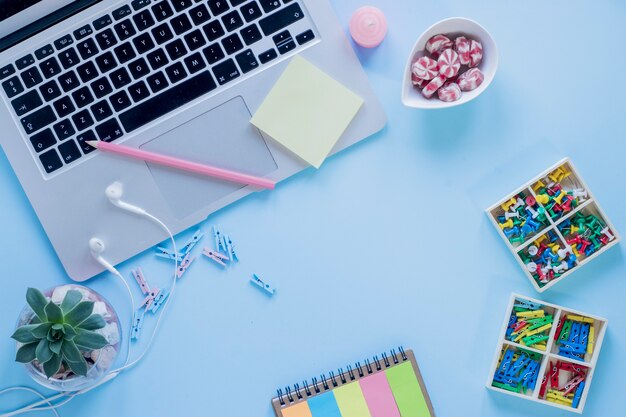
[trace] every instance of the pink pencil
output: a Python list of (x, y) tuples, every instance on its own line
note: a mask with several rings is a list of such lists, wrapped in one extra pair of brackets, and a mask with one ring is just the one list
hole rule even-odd
[(86, 143), (105, 152), (109, 152), (148, 162), (208, 176), (242, 184), (253, 185), (268, 189), (275, 189), (275, 181), (242, 173), (189, 161), (148, 151), (102, 141), (86, 141)]

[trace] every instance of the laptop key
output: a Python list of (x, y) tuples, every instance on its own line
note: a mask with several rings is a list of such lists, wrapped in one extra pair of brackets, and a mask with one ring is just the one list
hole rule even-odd
[(101, 124), (95, 127), (96, 132), (100, 140), (110, 142), (124, 135), (121, 127), (116, 119), (112, 118)]
[(112, 14), (113, 17), (116, 21), (124, 18), (131, 14), (131, 10), (129, 6), (125, 5), (113, 11)]
[(68, 69), (80, 62), (78, 55), (73, 47), (62, 52), (58, 56), (58, 58), (64, 68), (64, 69)]
[(216, 85), (211, 74), (207, 71), (201, 71), (196, 75), (184, 81), (178, 85), (172, 87), (138, 105), (126, 111), (119, 116), (122, 125), (127, 132), (131, 132), (188, 103), (215, 89)]
[(134, 38), (133, 39), (133, 43), (139, 54), (143, 54), (148, 51), (154, 48), (156, 44), (152, 40), (149, 33), (144, 33)]
[(172, 0), (173, 5), (176, 11), (180, 12), (192, 6), (193, 4), (192, 0)]
[(196, 53), (189, 56), (184, 59), (185, 66), (188, 68), (189, 74), (193, 74), (205, 68), (206, 68), (206, 64), (200, 53)]
[(214, 43), (203, 49), (203, 52), (206, 58), (208, 63), (211, 65), (226, 57), (219, 43)]
[(151, 0), (133, 0), (131, 3), (132, 6), (134, 10), (138, 10), (150, 4), (151, 2)]
[(87, 39), (79, 43), (78, 43), (76, 47), (81, 56), (85, 60), (98, 53), (99, 51), (94, 40), (92, 39)]
[(240, 38), (236, 33), (225, 38), (221, 41), (225, 51), (229, 55), (234, 53), (242, 49), (243, 49), (243, 44)]
[(302, 45), (314, 39), (315, 35), (313, 31), (312, 30), (308, 30), (296, 36), (296, 39), (299, 45)]
[(95, 38), (101, 50), (105, 50), (117, 44), (117, 40), (115, 37), (112, 29), (108, 28), (108, 29), (98, 33)]
[(100, 30), (109, 25), (112, 24), (112, 20), (110, 16), (108, 15), (104, 15), (97, 19), (92, 23), (95, 30)]
[(110, 117), (113, 113), (107, 101), (103, 100), (91, 106), (90, 109), (95, 118), (98, 122)]
[(259, 24), (263, 32), (266, 36), (270, 35), (290, 25), (295, 22), (304, 18), (304, 14), (299, 4), (298, 3), (294, 3), (260, 20)]
[(98, 72), (93, 62), (89, 61), (77, 67), (76, 70), (83, 83), (85, 83), (94, 79), (98, 76)]
[(167, 1), (164, 0), (151, 7), (151, 9), (154, 14), (156, 18), (159, 22), (171, 17), (174, 13), (172, 9)]
[(251, 22), (261, 17), (262, 16), (262, 12), (258, 5), (255, 1), (251, 1), (253, 2), (248, 3), (240, 8), (245, 20), (248, 22)]
[(113, 27), (120, 41), (124, 41), (137, 33), (130, 20), (130, 19), (127, 19), (117, 24)]
[(150, 73), (150, 70), (144, 58), (140, 58), (127, 65), (134, 79), (138, 79)]
[(60, 96), (61, 95), (61, 91), (56, 81), (51, 80), (46, 83), (42, 84), (39, 88), (42, 96), (45, 101), (50, 101)]
[(168, 87), (169, 84), (163, 72), (159, 71), (160, 72), (150, 75), (147, 79), (148, 84), (153, 93), (157, 93)]
[(67, 164), (73, 162), (82, 156), (81, 152), (75, 142), (75, 141), (71, 140), (64, 143), (58, 146), (58, 150), (61, 155), (62, 160)]
[(265, 13), (269, 13), (273, 11), (281, 6), (281, 4), (280, 0), (259, 0), (259, 2), (265, 12)]
[(185, 42), (189, 48), (190, 51), (193, 51), (205, 45), (206, 45), (206, 41), (200, 30), (197, 29), (187, 34), (184, 38)]
[(143, 31), (151, 27), (155, 24), (155, 20), (150, 13), (150, 11), (146, 9), (138, 13), (133, 16), (133, 20), (139, 31)]
[(217, 16), (228, 11), (230, 8), (226, 0), (208, 0), (208, 5), (210, 9), (214, 16)]
[(96, 136), (92, 130), (87, 130), (86, 132), (80, 133), (76, 136), (76, 140), (82, 152), (86, 155), (92, 152), (97, 149), (86, 143), (88, 141), (97, 140)]
[(1, 68), (0, 69), (0, 80), (4, 79), (9, 76), (15, 73), (15, 67), (11, 64), (9, 64)]
[(128, 88), (128, 90), (132, 98), (136, 103), (146, 98), (150, 95), (149, 91), (146, 85), (143, 81), (139, 81)]
[(77, 113), (72, 116), (72, 120), (78, 131), (83, 130), (93, 125), (94, 123), (93, 119), (91, 115), (87, 109), (85, 109)]
[(32, 90), (18, 97), (11, 101), (11, 103), (17, 115), (20, 116), (25, 114), (35, 109), (43, 104), (43, 102), (40, 97), (36, 90)]
[(278, 34), (273, 36), (272, 38), (278, 50), (282, 55), (296, 48), (296, 45), (289, 31), (286, 30)]
[(120, 64), (123, 64), (136, 57), (136, 53), (129, 42), (127, 42), (115, 48), (114, 49), (115, 54)]
[(209, 41), (214, 41), (222, 37), (225, 33), (224, 29), (218, 20), (214, 20), (202, 27)]
[(132, 103), (126, 92), (122, 90), (112, 95), (109, 99), (114, 109), (118, 112), (130, 106)]
[(241, 69), (244, 74), (258, 68), (259, 64), (252, 50), (249, 49), (235, 56), (235, 58)]
[(53, 125), (53, 129), (60, 142), (75, 134), (75, 131), (68, 118), (61, 121)]
[(95, 61), (101, 73), (105, 73), (112, 70), (117, 67), (117, 63), (112, 53), (109, 51), (105, 53), (96, 57)]
[(21, 121), (23, 127), (27, 134), (31, 134), (52, 123), (57, 119), (50, 105), (48, 105), (22, 118)]
[(58, 154), (54, 148), (44, 153), (39, 156), (41, 162), (46, 172), (49, 174), (55, 171), (63, 166), (63, 164)]
[(81, 27), (77, 29), (73, 32), (74, 37), (77, 41), (84, 38), (89, 35), (93, 33), (93, 31), (90, 25), (88, 24), (86, 25)]
[(40, 152), (52, 146), (57, 142), (50, 128), (48, 128), (30, 137), (31, 143), (36, 152)]
[(262, 35), (256, 23), (249, 26), (241, 30), (240, 33), (244, 41), (248, 46), (262, 39)]
[(8, 97), (11, 98), (19, 94), (24, 91), (24, 87), (17, 76), (15, 76), (7, 80), (2, 83), (3, 88)]
[(170, 81), (173, 84), (185, 78), (187, 74), (181, 62), (178, 62), (172, 65), (171, 65), (165, 69), (166, 74), (167, 74)]
[(91, 92), (87, 86), (84, 86), (77, 90), (72, 93), (72, 97), (78, 108), (84, 107), (94, 101), (94, 98)]
[(165, 47), (171, 60), (175, 60), (180, 57), (186, 54), (187, 52), (186, 48), (182, 40), (178, 39), (168, 44)]
[(75, 107), (69, 96), (65, 96), (54, 102), (53, 105), (59, 117), (64, 117), (74, 112), (75, 111)]
[(107, 95), (113, 91), (111, 85), (106, 77), (103, 77), (93, 82), (92, 82), (90, 86), (96, 98), (101, 98)]
[(191, 22), (185, 13), (177, 16), (170, 20), (170, 23), (176, 34), (179, 35), (189, 30), (193, 27)]
[(36, 58), (40, 60), (44, 59), (52, 55), (54, 52), (52, 45), (48, 44), (36, 50), (35, 53)]
[(221, 20), (222, 20), (223, 24), (227, 31), (231, 32), (243, 26), (244, 24), (243, 20), (237, 10), (234, 10), (222, 16)]
[(13, 100), (11, 103), (17, 115), (20, 116), (25, 114), (35, 109), (43, 104), (43, 102), (40, 97), (36, 90), (32, 90)]
[(62, 49), (70, 45), (74, 42), (72, 36), (68, 34), (54, 41), (54, 45), (59, 52)]
[(248, 0), (229, 0), (232, 7), (236, 7)]
[(240, 73), (233, 60), (229, 59), (214, 66), (213, 71), (217, 80), (220, 85), (223, 85), (231, 81), (240, 76)]
[(259, 60), (264, 64), (276, 58), (277, 58), (278, 55), (275, 49), (272, 48), (264, 52), (259, 55)]
[(23, 69), (35, 63), (35, 60), (31, 53), (25, 56), (16, 61), (15, 63), (18, 69)]
[(43, 81), (41, 74), (36, 67), (32, 67), (27, 69), (20, 74), (26, 88), (30, 88), (38, 84)]
[(210, 14), (207, 8), (202, 3), (189, 11), (189, 13), (194, 24), (194, 25), (198, 26), (202, 24), (210, 19)]
[(41, 71), (46, 78), (50, 78), (57, 75), (61, 73), (61, 68), (56, 58), (52, 57), (42, 62), (39, 66)]
[(110, 78), (115, 88), (118, 89), (128, 84), (132, 81), (126, 69), (124, 68), (120, 68), (109, 75)]
[(158, 44), (162, 44), (172, 39), (173, 38), (173, 34), (167, 23), (163, 23), (163, 24), (152, 29), (151, 32), (153, 36)]
[(146, 56), (153, 70), (156, 70), (166, 65), (169, 61), (163, 49), (160, 48), (156, 50), (151, 52)]

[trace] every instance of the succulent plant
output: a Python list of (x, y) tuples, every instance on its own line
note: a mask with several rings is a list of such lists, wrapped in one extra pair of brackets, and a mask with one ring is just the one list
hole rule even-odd
[(82, 352), (88, 352), (105, 347), (108, 343), (105, 337), (93, 330), (104, 328), (106, 324), (101, 314), (93, 314), (94, 302), (90, 301), (82, 301), (82, 294), (75, 290), (68, 290), (60, 305), (48, 300), (40, 290), (29, 288), (26, 295), (26, 301), (35, 314), (31, 322), (18, 328), (11, 337), (17, 341), (23, 344), (17, 351), (16, 362), (28, 363), (36, 359), (43, 367), (45, 374), (49, 378), (56, 374), (63, 367), (70, 370), (77, 375), (83, 376), (87, 374), (88, 366)]

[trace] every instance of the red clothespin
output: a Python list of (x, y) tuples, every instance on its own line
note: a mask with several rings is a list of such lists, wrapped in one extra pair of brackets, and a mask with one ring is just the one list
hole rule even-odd
[(547, 387), (547, 382), (548, 382), (547, 378), (547, 374), (544, 374), (541, 385), (539, 396), (542, 398), (546, 395), (545, 394)]
[(206, 246), (203, 250), (203, 254), (215, 262), (223, 266), (226, 266), (226, 263), (224, 261), (230, 259), (226, 256), (222, 255), (222, 254), (207, 247)]
[(528, 324), (526, 321), (521, 321), (516, 323), (515, 322), (513, 329), (513, 333), (517, 333)]
[(557, 366), (559, 370), (563, 370), (575, 373), (577, 375), (586, 375), (587, 368), (583, 366), (579, 365), (572, 365), (574, 364), (559, 361), (558, 363), (557, 361)]
[(550, 384), (551, 388), (557, 388), (558, 390), (559, 382), (559, 367), (560, 361), (557, 361), (556, 365), (552, 365), (552, 362), (550, 361), (551, 372), (550, 375)]
[(556, 331), (554, 335), (554, 340), (557, 341), (560, 334), (560, 333), (565, 322), (562, 317), (560, 317), (556, 329)]

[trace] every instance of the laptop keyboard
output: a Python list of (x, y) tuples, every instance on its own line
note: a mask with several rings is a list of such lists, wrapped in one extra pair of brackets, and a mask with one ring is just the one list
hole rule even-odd
[[(313, 40), (315, 35), (307, 18), (304, 28), (301, 21), (305, 18), (302, 6), (295, 0), (135, 0), (88, 24), (74, 30), (12, 63), (0, 68), (1, 84), (45, 172), (53, 173), (95, 150), (85, 141), (92, 140), (113, 141), (210, 92), (226, 88), (230, 82)], [(260, 42), (270, 38), (272, 43)]]

